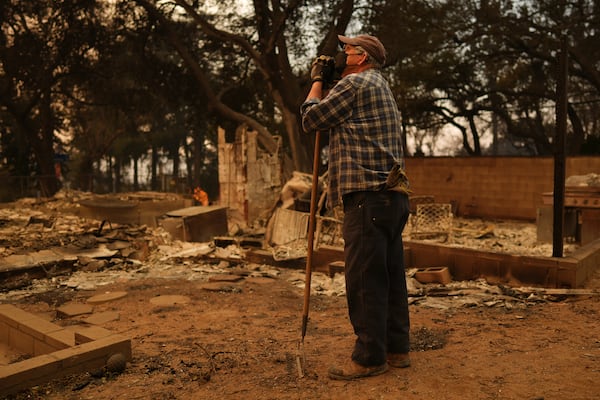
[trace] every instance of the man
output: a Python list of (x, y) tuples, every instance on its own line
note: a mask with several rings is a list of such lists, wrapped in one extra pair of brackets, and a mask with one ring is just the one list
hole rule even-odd
[(329, 378), (348, 380), (383, 374), (390, 367), (409, 367), (409, 320), (406, 281), (403, 259), (402, 232), (409, 216), (408, 181), (404, 172), (400, 115), (393, 95), (380, 70), (386, 59), (386, 50), (378, 38), (368, 35), (360, 35), (353, 38), (337, 35), (344, 52), (342, 59), (336, 57), (336, 69), (342, 64), (342, 79), (323, 97), (323, 87), (331, 73), (327, 64), (316, 60), (311, 71), (312, 87), (301, 109), (303, 129), (307, 132), (329, 131), (329, 172), (328, 201), (330, 208), (343, 204), (344, 218), (342, 230), (344, 241), (346, 291), (349, 315), (356, 337), (354, 348), (350, 360), (329, 369)]

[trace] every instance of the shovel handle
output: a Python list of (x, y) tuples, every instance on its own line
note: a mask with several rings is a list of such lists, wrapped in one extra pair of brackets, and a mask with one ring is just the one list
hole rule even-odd
[(317, 197), (319, 172), (319, 159), (320, 131), (317, 131), (315, 135), (315, 139), (313, 163), (313, 172), (311, 188), (311, 193), (309, 221), (307, 240), (308, 244), (307, 249), (307, 255), (305, 275), (304, 302), (303, 307), (302, 330), (302, 339), (304, 339), (306, 332), (309, 310), (311, 283), (311, 279), (314, 243), (314, 239), (316, 220)]

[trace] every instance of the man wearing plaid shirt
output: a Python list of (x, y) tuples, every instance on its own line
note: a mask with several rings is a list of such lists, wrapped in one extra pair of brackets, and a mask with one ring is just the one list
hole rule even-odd
[(327, 81), (327, 71), (313, 64), (311, 90), (301, 108), (303, 129), (307, 132), (323, 131), (329, 133), (329, 165), (328, 206), (343, 205), (344, 213), (343, 232), (344, 241), (346, 290), (349, 315), (356, 337), (354, 348), (350, 359), (329, 369), (329, 378), (348, 380), (382, 374), (391, 367), (409, 367), (409, 333), (410, 327), (403, 251), (402, 232), (409, 216), (408, 181), (404, 172), (400, 116), (393, 94), (379, 69), (385, 64), (385, 48), (376, 36), (360, 35), (353, 38), (337, 35), (343, 50), (342, 58), (336, 57), (335, 68), (343, 68), (341, 80), (324, 96), (324, 80)]

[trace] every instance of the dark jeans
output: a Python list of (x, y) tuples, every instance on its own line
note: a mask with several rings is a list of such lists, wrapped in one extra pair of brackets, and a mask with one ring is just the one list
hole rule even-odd
[(350, 319), (357, 337), (352, 357), (355, 362), (365, 366), (374, 366), (386, 363), (386, 353), (408, 353), (410, 328), (402, 235), (409, 213), (408, 196), (400, 192), (388, 191), (354, 192), (343, 196), (344, 211), (343, 234), (345, 245), (345, 275), (347, 299)]

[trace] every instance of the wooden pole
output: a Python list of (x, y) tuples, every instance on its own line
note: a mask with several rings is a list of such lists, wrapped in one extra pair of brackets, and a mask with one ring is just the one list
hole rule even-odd
[(553, 204), (553, 257), (563, 257), (563, 240), (565, 189), (565, 146), (567, 127), (567, 90), (568, 68), (568, 52), (566, 35), (563, 35), (561, 42), (561, 49), (558, 60), (558, 66), (556, 96), (556, 127), (554, 149), (555, 153), (554, 160), (554, 181)]

